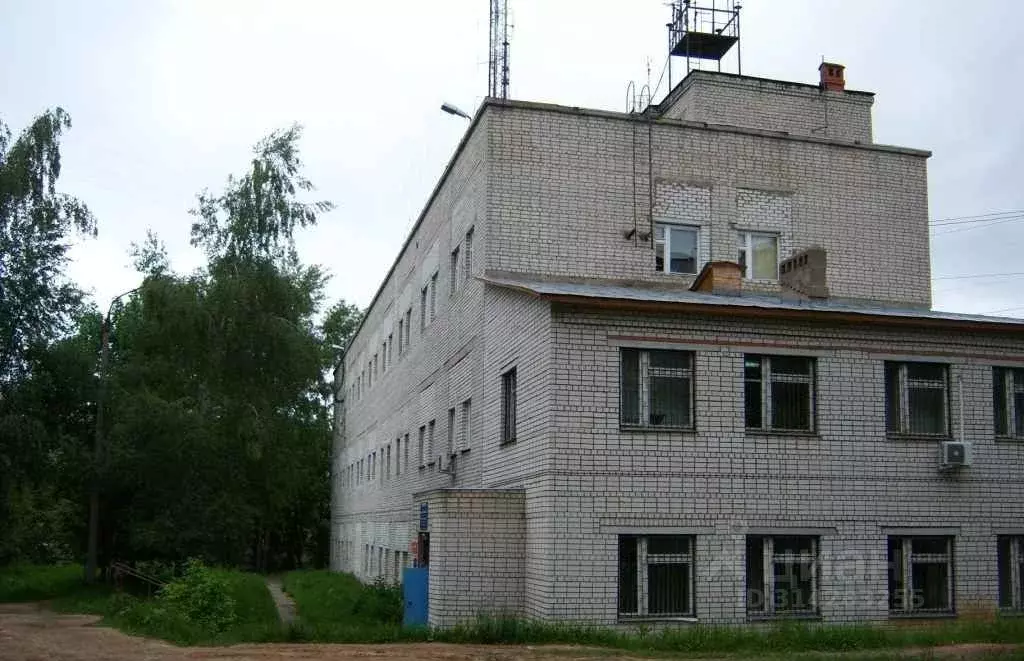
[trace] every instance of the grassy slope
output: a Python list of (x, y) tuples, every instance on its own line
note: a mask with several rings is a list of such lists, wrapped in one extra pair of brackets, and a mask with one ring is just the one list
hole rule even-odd
[(96, 614), (103, 617), (103, 623), (131, 634), (160, 638), (180, 644), (226, 644), (240, 642), (261, 642), (285, 640), (288, 633), (281, 625), (272, 599), (261, 576), (233, 570), (217, 569), (212, 572), (224, 580), (235, 603), (236, 621), (224, 631), (210, 631), (163, 608), (159, 599), (140, 599), (114, 592), (106, 585), (87, 586), (82, 583), (83, 572), (80, 566), (54, 567), (0, 567), (0, 602), (27, 601), (51, 599), (51, 606), (59, 612)]

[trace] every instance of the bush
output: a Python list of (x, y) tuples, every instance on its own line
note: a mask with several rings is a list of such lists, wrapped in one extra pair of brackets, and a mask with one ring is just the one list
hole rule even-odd
[(160, 590), (157, 599), (157, 605), (166, 613), (153, 613), (158, 617), (170, 615), (198, 625), (202, 629), (213, 632), (223, 632), (236, 621), (235, 600), (229, 593), (228, 581), (224, 577), (195, 559), (188, 563), (184, 576), (169, 583)]

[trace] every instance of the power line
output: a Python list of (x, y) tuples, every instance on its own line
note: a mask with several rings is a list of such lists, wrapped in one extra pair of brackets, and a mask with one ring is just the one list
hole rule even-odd
[(1019, 310), (1024, 310), (1024, 306), (1015, 306), (1017, 307), (1003, 308), (1004, 309), (991, 310), (981, 314), (995, 314), (1005, 312), (1009, 312)]
[[(934, 236), (940, 236), (967, 231), (986, 228), (1010, 222), (1016, 222), (1024, 220), (1024, 215), (1012, 216), (988, 221), (984, 224), (955, 228), (940, 232), (934, 232)], [(964, 224), (962, 223), (948, 223), (953, 225)]]
[(933, 277), (933, 280), (953, 280), (964, 279), (987, 278), (1012, 277), (1017, 277), (1024, 276), (1024, 272), (1017, 272), (1015, 273), (1003, 273), (981, 274), (975, 274)]
[(1024, 215), (1024, 210), (1008, 210), (1006, 211), (994, 212), (982, 214), (957, 216), (933, 219), (929, 222), (933, 226), (939, 226), (949, 224), (959, 224), (967, 222), (983, 222), (987, 220), (992, 220), (1007, 216), (1015, 216)]

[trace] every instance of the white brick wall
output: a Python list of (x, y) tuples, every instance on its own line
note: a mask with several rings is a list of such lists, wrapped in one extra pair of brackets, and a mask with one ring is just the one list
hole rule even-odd
[(660, 106), (661, 113), (668, 118), (785, 132), (796, 135), (814, 136), (867, 143), (872, 142), (871, 110), (874, 96), (863, 92), (838, 92), (822, 90), (812, 85), (746, 77), (707, 71), (693, 71)]
[[(821, 532), (822, 615), (828, 622), (886, 618), (885, 536), (892, 527), (941, 527), (956, 531), (957, 602), (991, 605), (995, 588), (995, 529), (1024, 521), (1024, 447), (991, 440), (991, 360), (1024, 360), (1020, 338), (834, 325), (719, 320), (708, 316), (631, 314), (557, 307), (527, 294), (468, 280), (450, 296), (448, 257), (474, 227), (474, 271), (638, 282), (666, 287), (687, 287), (690, 277), (655, 273), (651, 242), (640, 240), (653, 218), (700, 224), (702, 259), (735, 261), (738, 232), (756, 229), (780, 234), (780, 256), (815, 244), (828, 250), (828, 287), (835, 297), (926, 308), (930, 300), (925, 152), (830, 141), (818, 135), (781, 137), (755, 129), (723, 129), (663, 118), (650, 125), (621, 115), (512, 102), (487, 106), (429, 203), (348, 351), (335, 454), (333, 567), (370, 580), (381, 571), (364, 554), (407, 550), (417, 531), (417, 503), (431, 503), (431, 622), (443, 626), (486, 612), (514, 612), (535, 618), (617, 623), (617, 530), (690, 530), (696, 537), (696, 600), (700, 622), (744, 622), (744, 536), (752, 529), (812, 528)], [(966, 436), (977, 444), (976, 465), (958, 476), (938, 476), (936, 443), (889, 440), (884, 433), (883, 356), (894, 352), (940, 356), (965, 383)], [(618, 347), (639, 337), (696, 351), (696, 430), (692, 432), (622, 432), (618, 423)], [(742, 354), (793, 350), (817, 357), (818, 433), (813, 436), (752, 435), (743, 430)], [(435, 449), (446, 445), (448, 410), (472, 399), (472, 427), (454, 477), (417, 461), (417, 430), (435, 419)], [(360, 398), (352, 398), (350, 386), (412, 307), (411, 346)], [(401, 473), (359, 484), (344, 482), (354, 465), (408, 435), (412, 447)], [(501, 374), (514, 365), (518, 373), (517, 441), (500, 445)], [(437, 319), (419, 332), (419, 291), (436, 271), (439, 275)], [(848, 125), (871, 128), (869, 104)]]

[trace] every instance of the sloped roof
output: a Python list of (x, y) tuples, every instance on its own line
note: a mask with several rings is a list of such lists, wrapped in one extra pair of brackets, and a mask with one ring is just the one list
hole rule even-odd
[(903, 326), (976, 328), (982, 330), (1020, 332), (1024, 340), (1024, 319), (967, 314), (921, 309), (863, 304), (833, 299), (818, 299), (812, 300), (753, 294), (736, 296), (614, 283), (602, 283), (539, 279), (509, 275), (487, 275), (482, 278), (487, 284), (523, 291), (548, 300), (569, 303), (586, 303), (609, 307), (645, 309), (662, 308), (728, 314), (733, 316), (796, 317), (821, 320), (877, 322)]

